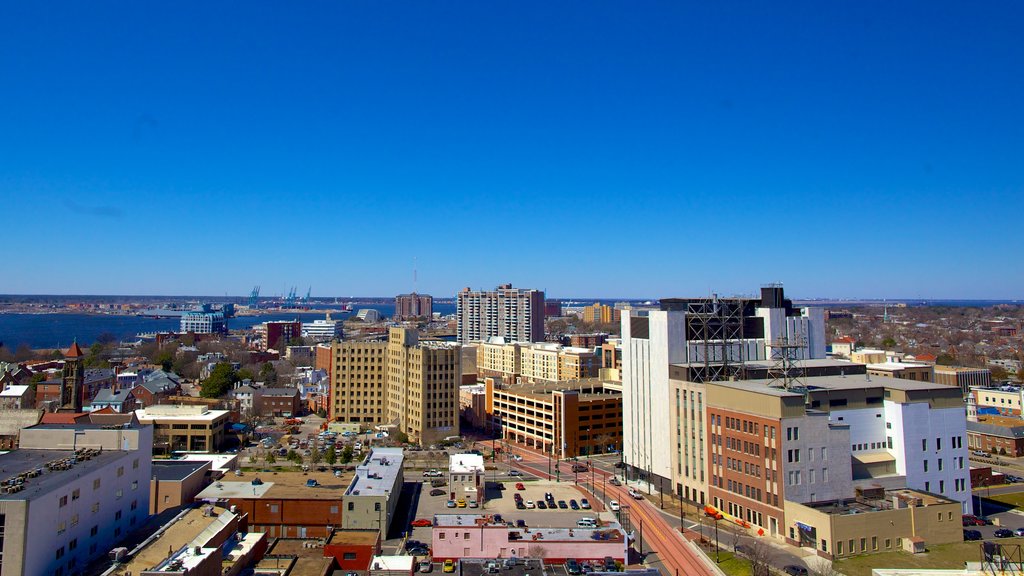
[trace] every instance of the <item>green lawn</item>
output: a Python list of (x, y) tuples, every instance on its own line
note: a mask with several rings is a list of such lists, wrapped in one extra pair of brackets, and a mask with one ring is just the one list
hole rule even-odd
[(1003, 494), (989, 496), (985, 496), (983, 500), (991, 500), (1020, 508), (1024, 506), (1024, 491), (1018, 492)]
[[(962, 569), (965, 561), (980, 561), (980, 541), (973, 541), (932, 546), (928, 547), (925, 553), (915, 555), (903, 552), (894, 552), (874, 554), (867, 554), (848, 559), (841, 560), (834, 562), (834, 568), (846, 576), (870, 576), (872, 568)], [(1011, 544), (1018, 545), (1024, 544), (1024, 539), (1018, 538), (998, 539), (999, 544), (1007, 545)]]
[[(720, 554), (721, 561), (718, 566), (729, 576), (751, 576), (750, 562), (743, 558), (737, 557), (729, 552), (721, 551)], [(708, 552), (709, 557), (713, 562), (715, 559), (715, 554), (713, 550)]]

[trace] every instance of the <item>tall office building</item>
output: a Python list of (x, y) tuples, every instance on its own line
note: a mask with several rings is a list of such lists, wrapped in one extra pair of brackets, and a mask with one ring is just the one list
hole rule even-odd
[(464, 288), (457, 296), (457, 324), (458, 342), (465, 343), (485, 341), (494, 336), (500, 336), (511, 342), (532, 342), (544, 340), (544, 322), (545, 296), (543, 291), (530, 289), (513, 288), (511, 284), (499, 285), (494, 291), (473, 291), (469, 288)]
[(414, 330), (394, 328), (389, 331), (389, 342), (336, 342), (330, 345), (330, 388), (328, 414), (330, 420), (360, 424), (365, 427), (387, 424), (395, 425), (413, 441), (433, 441), (458, 433), (459, 392), (461, 347), (455, 343), (431, 341), (420, 342)]
[[(624, 459), (633, 473), (665, 491), (690, 484), (697, 493), (706, 492), (706, 478), (701, 478), (703, 451), (700, 441), (704, 405), (703, 382), (742, 377), (746, 362), (784, 360), (791, 362), (825, 358), (824, 319), (821, 309), (795, 309), (778, 285), (762, 288), (761, 298), (721, 298), (663, 299), (660, 304), (661, 310), (650, 311), (622, 310), (622, 367), (624, 422)], [(676, 414), (689, 414), (694, 416), (676, 424)], [(670, 379), (690, 383), (684, 388), (670, 384)]]
[(414, 292), (410, 294), (401, 294), (395, 297), (395, 307), (394, 320), (401, 320), (421, 317), (432, 318), (432, 296), (428, 295), (422, 295)]

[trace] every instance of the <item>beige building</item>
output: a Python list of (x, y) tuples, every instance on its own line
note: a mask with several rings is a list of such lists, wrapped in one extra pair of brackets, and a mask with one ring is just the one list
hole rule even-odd
[(481, 384), (475, 384), (473, 385), (464, 385), (460, 387), (459, 393), (461, 417), (472, 427), (480, 429), (484, 429), (487, 425), (486, 418), (486, 394), (485, 385)]
[(505, 382), (517, 382), (520, 378), (525, 382), (551, 382), (592, 378), (598, 376), (601, 366), (601, 357), (592, 348), (567, 347), (552, 343), (505, 343), (498, 338), (479, 346), (477, 365), (479, 377), (484, 378), (491, 376), (499, 377)]
[(387, 343), (345, 342), (330, 345), (330, 389), (328, 409), (329, 420), (359, 424), (366, 427), (388, 424), (397, 425), (413, 442), (432, 441), (436, 438), (458, 434), (459, 388), (461, 365), (460, 347), (456, 344), (436, 341), (419, 342), (415, 329), (391, 328)]
[(977, 368), (936, 365), (934, 369), (934, 382), (941, 384), (960, 387), (966, 397), (971, 387), (987, 387), (991, 386), (991, 371), (986, 368)]
[(471, 504), (475, 501), (482, 505), (485, 497), (484, 482), (485, 467), (483, 456), (475, 454), (455, 454), (450, 457), (449, 468), (449, 498), (455, 500), (464, 499)]
[(175, 452), (217, 452), (224, 439), (225, 429), (229, 416), (229, 410), (211, 410), (203, 405), (155, 405), (135, 412), (141, 424), (153, 425), (153, 454), (167, 454)]
[(859, 349), (861, 350), (852, 351), (849, 355), (851, 363), (868, 364), (878, 364), (886, 362), (887, 358), (886, 352), (884, 350), (872, 349)]
[(459, 418), (460, 346), (451, 342), (431, 341), (418, 342), (417, 331), (403, 328), (390, 328), (387, 349), (387, 383), (386, 414), (388, 424), (394, 424), (414, 442), (432, 442), (445, 436), (458, 434)]
[(868, 374), (872, 376), (894, 378), (918, 381), (921, 382), (933, 382), (933, 366), (929, 364), (925, 364), (898, 362), (882, 362), (884, 363), (868, 364), (866, 369)]
[(923, 551), (924, 547), (962, 541), (961, 506), (958, 502), (929, 493), (906, 489), (888, 490), (875, 488), (860, 490), (853, 499), (816, 502), (804, 504), (785, 501), (785, 514), (789, 524), (787, 540), (790, 544), (815, 548), (821, 557), (840, 558), (868, 553), (901, 551)]
[(583, 308), (582, 315), (582, 320), (587, 323), (596, 324), (610, 324), (620, 322), (620, 310), (616, 309), (611, 306), (596, 303)]
[(404, 457), (402, 448), (374, 448), (364, 463), (357, 467), (356, 473), (343, 495), (342, 528), (347, 530), (356, 529), (374, 529), (380, 531), (383, 540), (386, 536), (389, 525), (394, 517), (404, 481), (403, 466)]

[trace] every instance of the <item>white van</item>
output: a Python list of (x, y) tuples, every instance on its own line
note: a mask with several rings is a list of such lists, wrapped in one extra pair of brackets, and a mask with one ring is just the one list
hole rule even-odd
[(595, 519), (591, 518), (581, 518), (576, 523), (577, 527), (582, 528), (597, 528), (597, 523)]

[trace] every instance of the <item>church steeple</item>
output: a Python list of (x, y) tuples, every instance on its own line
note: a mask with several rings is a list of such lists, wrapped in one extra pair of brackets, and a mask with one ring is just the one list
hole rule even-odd
[(84, 353), (75, 340), (65, 354), (65, 359), (62, 374), (62, 382), (59, 411), (80, 413), (82, 409), (82, 391), (84, 383)]

